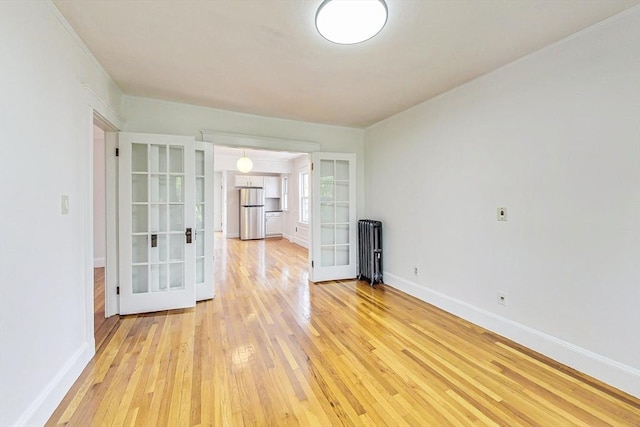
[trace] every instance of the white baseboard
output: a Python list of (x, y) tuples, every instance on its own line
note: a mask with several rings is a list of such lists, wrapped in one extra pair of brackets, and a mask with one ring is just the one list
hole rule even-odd
[(309, 248), (309, 242), (307, 238), (294, 237), (292, 241), (294, 243), (307, 249)]
[(106, 263), (106, 261), (104, 257), (102, 258), (94, 258), (94, 268), (103, 267), (105, 267)]
[(240, 234), (238, 233), (227, 233), (226, 238), (232, 239), (235, 238), (239, 238), (240, 236)]
[(404, 279), (384, 270), (385, 285), (393, 287), (428, 303), (514, 341), (561, 363), (593, 377), (636, 397), (640, 397), (640, 370), (623, 364), (575, 345), (472, 305)]
[(75, 381), (76, 381), (95, 353), (95, 342), (92, 340), (82, 344), (63, 366), (49, 383), (35, 399), (15, 423), (16, 426), (27, 426), (44, 425), (60, 403)]

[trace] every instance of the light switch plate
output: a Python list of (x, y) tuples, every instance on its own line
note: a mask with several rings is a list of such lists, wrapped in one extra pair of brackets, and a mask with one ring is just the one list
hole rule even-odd
[(65, 215), (69, 213), (69, 196), (67, 195), (62, 195), (61, 198), (61, 212), (64, 216)]
[(507, 221), (507, 208), (505, 207), (498, 207), (497, 210), (497, 220), (500, 221)]

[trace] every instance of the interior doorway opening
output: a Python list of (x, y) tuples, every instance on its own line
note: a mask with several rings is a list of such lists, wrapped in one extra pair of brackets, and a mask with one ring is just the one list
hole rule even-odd
[(93, 262), (93, 333), (96, 350), (102, 345), (117, 323), (119, 316), (108, 316), (107, 305), (106, 266), (107, 262), (107, 204), (106, 199), (107, 161), (106, 132), (116, 130), (113, 126), (94, 111), (93, 117), (92, 136), (92, 146), (93, 159), (92, 166), (93, 198), (92, 202), (93, 238), (92, 258)]
[[(310, 207), (300, 204), (301, 195), (309, 193), (302, 191), (299, 177), (303, 174), (309, 174), (309, 153), (259, 149), (239, 146), (227, 146), (216, 144), (214, 148), (214, 168), (218, 181), (219, 192), (215, 196), (215, 200), (220, 209), (216, 209), (215, 223), (220, 225), (220, 230), (225, 238), (240, 238), (240, 210), (239, 189), (247, 185), (242, 180), (258, 178), (258, 184), (253, 183), (249, 186), (263, 187), (265, 191), (265, 205), (266, 238), (275, 237), (282, 237), (307, 249), (310, 247), (310, 226), (308, 215), (302, 215), (301, 209)], [(237, 170), (236, 164), (239, 158), (246, 155), (253, 163), (253, 169), (246, 174)], [(270, 226), (275, 222), (276, 226)]]

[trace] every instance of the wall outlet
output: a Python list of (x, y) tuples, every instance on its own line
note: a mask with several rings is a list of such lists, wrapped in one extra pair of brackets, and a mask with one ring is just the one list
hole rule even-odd
[(413, 267), (413, 273), (415, 277), (416, 275), (416, 278), (419, 274), (418, 267), (416, 266)]
[(507, 304), (507, 294), (506, 294), (502, 292), (498, 292), (497, 299), (498, 304), (499, 304), (506, 306)]
[(507, 208), (505, 207), (498, 207), (497, 210), (497, 220), (500, 221), (507, 221)]

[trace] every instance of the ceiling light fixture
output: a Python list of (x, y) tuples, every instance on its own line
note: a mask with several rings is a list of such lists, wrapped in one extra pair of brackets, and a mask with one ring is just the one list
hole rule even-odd
[(323, 37), (332, 42), (340, 44), (355, 44), (368, 40), (380, 32), (386, 23), (388, 13), (386, 4), (384, 0), (324, 0), (316, 13), (316, 28)]
[(251, 171), (253, 167), (253, 162), (247, 157), (246, 156), (246, 150), (243, 150), (243, 157), (239, 158), (236, 164), (237, 169), (242, 173), (247, 173)]

